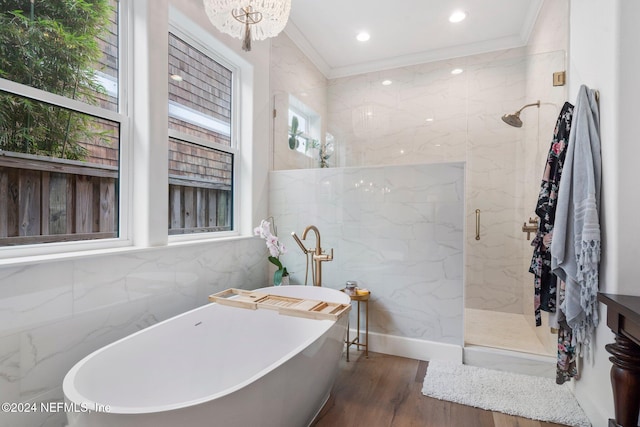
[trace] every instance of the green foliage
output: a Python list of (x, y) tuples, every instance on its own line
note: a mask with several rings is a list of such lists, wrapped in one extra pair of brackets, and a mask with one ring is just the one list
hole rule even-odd
[(286, 268), (282, 264), (278, 258), (269, 255), (268, 260), (275, 265), (278, 269), (275, 271), (274, 276), (274, 284), (278, 285), (282, 283), (282, 279), (284, 276), (288, 276), (289, 274)]
[[(108, 0), (36, 0), (32, 10), (30, 0), (0, 0), (0, 77), (56, 94), (94, 105), (98, 103), (98, 95), (106, 91), (95, 79), (95, 68), (103, 54), (98, 39), (109, 27), (109, 18), (112, 12)], [(41, 102), (6, 93), (0, 93), (0, 149), (10, 151), (82, 160), (87, 151), (78, 143), (104, 138), (105, 132), (93, 128), (90, 117)]]
[(290, 149), (294, 150), (298, 148), (299, 144), (298, 137), (302, 132), (298, 130), (299, 125), (298, 118), (294, 115), (292, 118), (291, 129), (289, 139), (289, 145)]

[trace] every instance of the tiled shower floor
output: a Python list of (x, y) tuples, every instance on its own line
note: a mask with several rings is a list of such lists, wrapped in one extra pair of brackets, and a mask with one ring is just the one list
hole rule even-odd
[[(490, 311), (466, 308), (465, 313), (465, 344), (484, 346), (548, 356), (555, 356), (556, 349), (552, 341), (546, 345), (542, 343), (525, 315)], [(548, 327), (540, 326), (546, 328), (544, 332), (549, 332)]]

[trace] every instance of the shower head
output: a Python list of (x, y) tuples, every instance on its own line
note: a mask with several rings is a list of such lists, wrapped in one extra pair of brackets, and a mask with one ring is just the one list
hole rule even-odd
[(309, 250), (305, 248), (305, 246), (304, 245), (295, 232), (292, 232), (291, 234), (294, 239), (300, 247), (302, 250), (304, 254), (308, 254)]
[(522, 120), (520, 119), (520, 115), (521, 111), (530, 106), (535, 106), (540, 107), (540, 102), (539, 100), (535, 103), (527, 104), (513, 114), (506, 114), (502, 116), (502, 120), (509, 125), (518, 128), (522, 127)]
[(518, 113), (512, 114), (506, 114), (502, 116), (502, 120), (509, 125), (515, 127), (519, 128), (522, 127), (522, 122), (520, 118), (519, 117), (519, 111)]

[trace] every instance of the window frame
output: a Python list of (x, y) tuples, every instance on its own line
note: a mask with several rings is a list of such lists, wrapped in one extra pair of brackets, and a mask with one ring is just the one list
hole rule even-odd
[[(170, 8), (169, 29), (167, 36), (167, 44), (170, 33), (231, 71), (232, 75), (231, 84), (231, 105), (230, 146), (209, 141), (199, 137), (186, 134), (173, 129), (168, 129), (168, 137), (179, 140), (183, 142), (195, 144), (230, 154), (233, 158), (232, 167), (232, 228), (228, 231), (214, 231), (179, 234), (169, 234), (169, 228), (167, 223), (167, 232), (169, 244), (173, 243), (233, 237), (240, 235), (240, 217), (239, 212), (241, 195), (239, 194), (241, 170), (241, 150), (242, 130), (240, 113), (241, 109), (242, 66), (229, 58), (229, 48), (208, 33), (199, 31), (199, 27), (190, 20), (177, 11)], [(167, 193), (170, 187), (167, 182)], [(169, 98), (166, 102), (169, 106)], [(167, 125), (169, 116), (167, 115)]]
[[(287, 125), (288, 136), (291, 136), (291, 127), (289, 119), (289, 116), (293, 114), (300, 118), (304, 118), (305, 122), (304, 130), (296, 137), (304, 140), (304, 147), (300, 146), (293, 151), (295, 151), (311, 159), (315, 159), (315, 155), (314, 151), (318, 147), (308, 146), (313, 144), (314, 140), (319, 145), (321, 145), (322, 136), (321, 135), (321, 117), (307, 105), (297, 98), (290, 94), (289, 99)], [(317, 133), (317, 139), (313, 135)]]
[(132, 50), (129, 43), (131, 31), (130, 12), (130, 0), (118, 0), (118, 110), (114, 111), (90, 104), (9, 80), (0, 78), (0, 89), (8, 93), (94, 117), (108, 120), (119, 124), (118, 200), (118, 212), (117, 237), (102, 239), (44, 243), (0, 247), (0, 260), (4, 260), (34, 256), (40, 256), (116, 248), (131, 246), (130, 226), (131, 222), (131, 163), (130, 158), (132, 153), (131, 140), (131, 119), (128, 107), (131, 103), (131, 97), (128, 85), (131, 68)]
[[(170, 247), (174, 245), (193, 244), (248, 237), (252, 235), (253, 223), (253, 207), (258, 201), (252, 185), (255, 178), (253, 157), (255, 152), (252, 141), (256, 127), (254, 122), (255, 86), (260, 81), (254, 74), (255, 65), (236, 50), (215, 37), (205, 26), (172, 4), (168, 4), (168, 16), (146, 16), (144, 22), (135, 21), (146, 31), (144, 26), (160, 24), (168, 30), (184, 38), (231, 70), (235, 76), (232, 88), (235, 101), (232, 106), (235, 121), (231, 130), (231, 146), (220, 147), (212, 143), (203, 144), (232, 154), (234, 159), (233, 174), (233, 231), (182, 234), (169, 236), (166, 220), (159, 222), (150, 220), (148, 209), (149, 199), (134, 198), (134, 191), (146, 191), (150, 194), (158, 194), (157, 190), (168, 192), (168, 183), (148, 182), (154, 168), (167, 168), (165, 161), (158, 161), (159, 156), (152, 156), (151, 163), (134, 168), (134, 156), (141, 149), (147, 149), (145, 117), (140, 118), (143, 122), (143, 137), (141, 146), (136, 122), (140, 101), (138, 92), (146, 93), (146, 89), (138, 90), (131, 84), (135, 75), (134, 64), (137, 54), (145, 54), (149, 42), (134, 40), (134, 21), (142, 15), (134, 0), (119, 0), (118, 15), (119, 25), (118, 111), (110, 111), (38, 89), (0, 78), (0, 89), (81, 113), (116, 121), (120, 126), (120, 136), (118, 237), (114, 238), (0, 247), (0, 265), (17, 265), (25, 263), (82, 257), (142, 250), (154, 247)], [(168, 113), (164, 113), (166, 138), (177, 136), (168, 131)], [(157, 107), (153, 106), (150, 112), (157, 113)], [(145, 182), (145, 188), (138, 188), (141, 182)], [(143, 157), (152, 154), (144, 152)], [(180, 134), (177, 139), (184, 139)]]

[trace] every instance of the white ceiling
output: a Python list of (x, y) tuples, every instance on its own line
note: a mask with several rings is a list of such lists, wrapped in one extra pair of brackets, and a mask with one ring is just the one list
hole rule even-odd
[[(328, 78), (333, 78), (433, 61), (526, 45), (543, 0), (292, 0), (291, 14), (285, 32), (294, 42)], [(456, 9), (465, 10), (469, 16), (459, 24), (450, 24), (448, 17)], [(355, 37), (363, 29), (372, 35), (368, 42), (358, 42)]]

